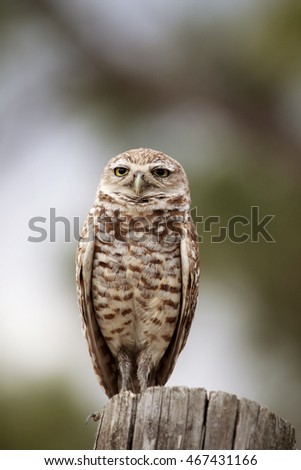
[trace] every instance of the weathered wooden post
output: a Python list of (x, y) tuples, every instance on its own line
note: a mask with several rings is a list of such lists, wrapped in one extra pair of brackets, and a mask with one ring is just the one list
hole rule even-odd
[(199, 388), (175, 387), (150, 387), (143, 394), (135, 395), (130, 392), (124, 392), (114, 396), (109, 402), (101, 415), (94, 448), (99, 450), (110, 449), (159, 449), (164, 450), (187, 449), (204, 449), (208, 450), (221, 449), (251, 450), (264, 449), (294, 449), (296, 444), (294, 429), (291, 424), (257, 403), (244, 398), (239, 399), (234, 395), (223, 392), (211, 392), (208, 397), (205, 389)]

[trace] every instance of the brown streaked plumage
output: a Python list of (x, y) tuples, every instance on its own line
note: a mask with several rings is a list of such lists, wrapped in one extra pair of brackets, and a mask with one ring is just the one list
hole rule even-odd
[(190, 198), (187, 178), (181, 164), (159, 151), (141, 148), (127, 151), (111, 159), (105, 167), (96, 195), (94, 204), (84, 225), (77, 251), (77, 265), (76, 276), (79, 305), (83, 321), (83, 326), (95, 372), (106, 393), (110, 397), (122, 390), (130, 390), (137, 393), (152, 385), (164, 385), (173, 371), (178, 356), (185, 345), (196, 306), (199, 280), (199, 257), (196, 231), (189, 212)]

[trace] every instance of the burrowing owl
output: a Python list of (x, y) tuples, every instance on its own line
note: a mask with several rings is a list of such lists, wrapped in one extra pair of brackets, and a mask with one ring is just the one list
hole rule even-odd
[(189, 212), (190, 198), (187, 178), (182, 166), (176, 161), (162, 152), (142, 148), (127, 151), (110, 160), (104, 169), (96, 195), (95, 202), (84, 225), (77, 253), (77, 281), (78, 299), (83, 321), (83, 326), (94, 368), (99, 381), (109, 398), (122, 390), (130, 390), (137, 393), (152, 385), (164, 385), (172, 372), (179, 354), (185, 345), (196, 306), (199, 277), (199, 257), (196, 231)]

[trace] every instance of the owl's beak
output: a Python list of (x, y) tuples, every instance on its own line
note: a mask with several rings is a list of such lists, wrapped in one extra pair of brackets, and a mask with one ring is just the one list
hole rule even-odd
[(133, 187), (136, 194), (138, 196), (140, 195), (142, 187), (144, 183), (143, 176), (144, 178), (143, 173), (137, 172), (134, 176)]

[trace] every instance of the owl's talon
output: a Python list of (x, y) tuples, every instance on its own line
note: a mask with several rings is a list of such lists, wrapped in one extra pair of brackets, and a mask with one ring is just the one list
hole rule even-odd
[(85, 425), (87, 425), (91, 419), (92, 420), (95, 422), (99, 421), (101, 416), (101, 413), (100, 412), (97, 412), (89, 414), (87, 418), (86, 417)]

